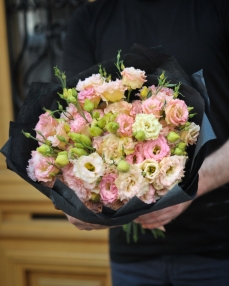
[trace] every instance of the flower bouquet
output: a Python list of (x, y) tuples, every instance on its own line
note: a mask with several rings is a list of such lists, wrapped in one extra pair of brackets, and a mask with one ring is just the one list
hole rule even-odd
[(119, 52), (116, 60), (106, 61), (83, 72), (67, 81), (65, 74), (55, 67), (55, 73), (61, 82), (61, 87), (47, 83), (33, 83), (15, 122), (10, 123), (10, 138), (1, 151), (5, 155), (8, 168), (16, 173), (52, 200), (53, 204), (67, 214), (86, 222), (110, 226), (127, 224), (140, 215), (193, 199), (197, 191), (198, 171), (206, 154), (207, 142), (215, 138), (206, 114), (208, 112), (207, 95), (198, 73), (189, 78), (173, 58), (156, 50), (134, 45), (122, 61)]

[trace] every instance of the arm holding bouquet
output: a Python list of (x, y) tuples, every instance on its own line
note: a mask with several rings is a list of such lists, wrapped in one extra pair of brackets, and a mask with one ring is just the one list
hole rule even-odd
[[(223, 146), (205, 159), (199, 171), (199, 177), (198, 190), (196, 196), (196, 198), (205, 194), (229, 182), (229, 172), (228, 174), (229, 166), (229, 140)], [(141, 223), (143, 227), (151, 229), (160, 227), (168, 223), (174, 219), (189, 207), (192, 201), (182, 203), (173, 206), (141, 216), (134, 221), (138, 223)], [(219, 173), (218, 170), (222, 170)], [(214, 175), (217, 173), (217, 176)]]

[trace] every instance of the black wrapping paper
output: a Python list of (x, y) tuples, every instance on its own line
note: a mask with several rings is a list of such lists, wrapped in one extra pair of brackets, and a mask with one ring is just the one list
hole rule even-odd
[[(26, 138), (20, 131), (29, 132), (35, 136), (33, 129), (38, 121), (39, 117), (43, 112), (43, 107), (50, 110), (58, 109), (56, 101), (61, 101), (57, 93), (63, 91), (59, 85), (51, 83), (32, 83), (26, 99), (15, 121), (10, 123), (9, 139), (1, 150), (6, 159), (7, 168), (18, 174), (22, 178), (41, 192), (51, 200), (56, 207), (71, 216), (86, 222), (109, 226), (122, 225), (130, 222), (140, 215), (144, 214), (193, 199), (196, 195), (198, 183), (198, 171), (206, 155), (208, 142), (215, 138), (211, 125), (208, 119), (209, 115), (209, 103), (206, 89), (203, 83), (202, 70), (189, 77), (178, 64), (175, 58), (164, 54), (157, 49), (151, 48), (151, 49), (135, 44), (131, 49), (129, 53), (124, 56), (124, 65), (127, 67), (134, 67), (145, 71), (147, 76), (147, 86), (158, 84), (158, 76), (165, 70), (165, 75), (170, 83), (176, 84), (181, 83), (180, 91), (184, 97), (182, 98), (188, 106), (193, 106), (197, 115), (192, 119), (196, 124), (200, 125), (200, 133), (196, 145), (188, 147), (188, 153), (189, 159), (186, 165), (185, 176), (180, 184), (175, 186), (164, 196), (154, 203), (150, 204), (146, 204), (136, 197), (132, 198), (129, 202), (116, 211), (104, 206), (101, 213), (95, 213), (84, 205), (73, 191), (61, 181), (57, 179), (52, 189), (39, 183), (32, 181), (28, 176), (26, 172), (26, 168), (31, 155), (31, 151), (36, 149), (38, 143), (32, 139)], [(89, 69), (66, 81), (68, 88), (75, 87), (79, 79), (83, 80), (93, 74), (98, 73), (98, 64)], [(112, 77), (116, 78), (117, 74), (117, 70), (114, 64), (116, 60), (112, 59), (101, 64)]]

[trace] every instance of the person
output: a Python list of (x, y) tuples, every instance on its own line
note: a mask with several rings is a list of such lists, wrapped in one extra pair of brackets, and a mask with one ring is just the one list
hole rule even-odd
[[(210, 121), (216, 135), (217, 139), (210, 142), (208, 154), (199, 171), (199, 181), (197, 194), (194, 200), (176, 205), (141, 216), (135, 220), (146, 229), (145, 234), (140, 234), (137, 242), (131, 241), (127, 244), (126, 235), (121, 227), (110, 228), (109, 232), (110, 254), (113, 285), (138, 286), (154, 285), (201, 286), (229, 285), (229, 158), (229, 111), (229, 4), (228, 0), (98, 0), (91, 3), (86, 3), (75, 12), (69, 24), (64, 44), (63, 69), (69, 78), (90, 67), (111, 58), (115, 58), (118, 50), (122, 50), (122, 54), (126, 54), (134, 43), (148, 47), (162, 46), (166, 54), (174, 56), (189, 76), (202, 68), (210, 102)], [(88, 224), (68, 216), (69, 221), (81, 229), (99, 229), (104, 227), (99, 225)], [(165, 238), (154, 238), (150, 230), (161, 226), (165, 227)]]

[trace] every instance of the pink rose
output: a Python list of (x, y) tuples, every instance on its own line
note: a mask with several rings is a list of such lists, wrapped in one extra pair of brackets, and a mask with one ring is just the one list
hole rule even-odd
[(118, 198), (118, 189), (115, 184), (115, 180), (117, 177), (117, 175), (113, 174), (110, 173), (103, 176), (101, 181), (99, 184), (100, 193), (101, 201), (106, 205), (115, 202)]
[(84, 186), (83, 182), (78, 178), (74, 175), (73, 170), (73, 165), (71, 164), (69, 164), (62, 169), (62, 174), (64, 182), (67, 186), (73, 190), (81, 201), (84, 202), (90, 199), (89, 198), (90, 193)]
[[(35, 130), (41, 132), (44, 137), (46, 138), (49, 136), (54, 136), (56, 132), (56, 128), (58, 125), (58, 121), (51, 116), (48, 112), (45, 113), (39, 116), (39, 120), (35, 127)], [(44, 140), (41, 135), (40, 136), (37, 132), (36, 138), (42, 141), (44, 141)]]
[(121, 114), (117, 116), (116, 121), (119, 125), (118, 133), (122, 136), (131, 137), (132, 135), (132, 126), (134, 122), (134, 119), (131, 117), (125, 114)]
[(170, 149), (165, 138), (163, 136), (159, 136), (158, 138), (154, 140), (150, 140), (144, 143), (143, 147), (144, 149), (144, 155), (145, 159), (147, 159), (151, 158), (157, 161), (161, 161), (164, 157), (169, 155), (170, 153)]
[(168, 102), (165, 108), (165, 119), (167, 123), (175, 126), (182, 125), (183, 125), (187, 122), (189, 114), (188, 108), (186, 104), (183, 100), (177, 99), (175, 99)]
[(133, 89), (141, 88), (144, 83), (146, 80), (145, 71), (139, 70), (141, 69), (136, 69), (132, 67), (128, 67), (130, 68), (125, 68), (121, 73), (122, 77), (122, 81), (124, 85)]

